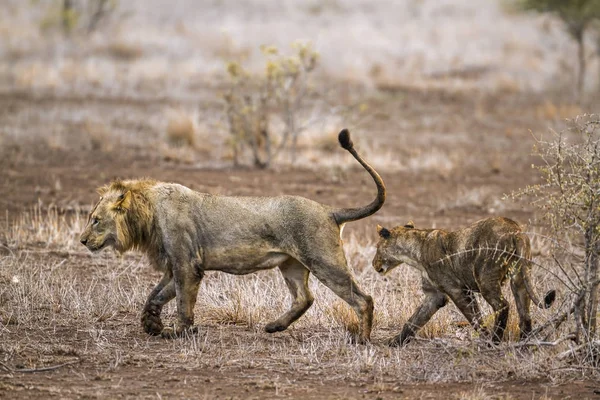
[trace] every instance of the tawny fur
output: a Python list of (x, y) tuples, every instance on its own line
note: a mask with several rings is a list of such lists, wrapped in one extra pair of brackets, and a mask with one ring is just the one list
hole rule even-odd
[(521, 337), (528, 335), (533, 330), (529, 309), (531, 300), (540, 307), (549, 307), (554, 300), (555, 292), (549, 290), (542, 303), (533, 290), (529, 275), (531, 255), (530, 240), (517, 223), (507, 218), (498, 217), (481, 220), (463, 229), (452, 231), (437, 229), (415, 229), (412, 223), (389, 230), (378, 225), (379, 240), (373, 266), (379, 273), (386, 273), (403, 262), (422, 271), (422, 284), (425, 295), (424, 301), (406, 323), (401, 333), (390, 341), (391, 345), (402, 345), (409, 341), (432, 316), (451, 299), (475, 329), (482, 330), (482, 316), (473, 293), (481, 293), (483, 298), (493, 307), (495, 318), (492, 340), (497, 343), (502, 340), (507, 322), (509, 306), (502, 294), (501, 285), (509, 277), (520, 320)]
[[(94, 252), (111, 245), (120, 252), (137, 249), (145, 253), (154, 267), (164, 273), (163, 278), (150, 294), (142, 312), (142, 326), (147, 333), (170, 337), (179, 335), (193, 325), (193, 312), (199, 285), (205, 271), (216, 270), (234, 274), (245, 274), (278, 266), (293, 297), (292, 306), (283, 316), (265, 326), (265, 331), (272, 332), (284, 330), (307, 310), (314, 300), (308, 286), (308, 277), (311, 272), (324, 284), (352, 306), (359, 317), (359, 342), (369, 341), (373, 315), (373, 302), (371, 297), (363, 293), (351, 275), (343, 252), (340, 231), (344, 223), (367, 217), (380, 209), (385, 200), (385, 189), (382, 179), (354, 150), (348, 133), (345, 129), (339, 136), (340, 144), (354, 156), (371, 175), (377, 185), (378, 193), (376, 199), (367, 206), (347, 209), (336, 209), (299, 196), (255, 197), (229, 197), (196, 192), (179, 184), (158, 182), (150, 179), (117, 181), (99, 189), (101, 198), (90, 214), (89, 221), (81, 237), (81, 242)], [(174, 297), (177, 301), (177, 320), (174, 327), (164, 327), (160, 317), (163, 306)]]

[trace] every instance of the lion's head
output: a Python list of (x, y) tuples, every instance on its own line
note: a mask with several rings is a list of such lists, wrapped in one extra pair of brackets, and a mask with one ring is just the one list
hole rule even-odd
[(415, 231), (412, 221), (405, 225), (396, 227), (390, 230), (378, 225), (377, 230), (380, 238), (377, 244), (377, 250), (374, 258), (372, 264), (375, 270), (381, 274), (385, 274), (401, 264), (406, 263), (410, 265), (414, 265), (415, 241), (410, 239)]
[(111, 246), (121, 253), (135, 246), (140, 246), (142, 238), (147, 237), (144, 233), (150, 223), (150, 211), (144, 199), (144, 190), (146, 186), (139, 183), (151, 183), (136, 181), (114, 181), (110, 185), (99, 188), (100, 199), (90, 212), (87, 224), (80, 238), (80, 242), (91, 251), (95, 252), (107, 247)]

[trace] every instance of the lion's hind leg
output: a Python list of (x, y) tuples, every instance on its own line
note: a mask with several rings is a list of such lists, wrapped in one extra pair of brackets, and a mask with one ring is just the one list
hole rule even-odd
[(359, 324), (358, 343), (364, 344), (369, 341), (372, 327), (374, 305), (372, 297), (364, 293), (359, 287), (353, 278), (347, 266), (343, 251), (340, 245), (333, 259), (325, 258), (310, 261), (307, 265), (309, 269), (319, 281), (329, 288), (338, 296), (345, 301), (353, 308), (359, 319)]
[(278, 332), (287, 329), (290, 325), (304, 314), (310, 307), (313, 303), (314, 299), (312, 294), (308, 286), (308, 280), (310, 272), (301, 262), (291, 258), (279, 267), (288, 288), (293, 298), (292, 306), (288, 311), (276, 320), (269, 323), (265, 326), (265, 331), (269, 333)]

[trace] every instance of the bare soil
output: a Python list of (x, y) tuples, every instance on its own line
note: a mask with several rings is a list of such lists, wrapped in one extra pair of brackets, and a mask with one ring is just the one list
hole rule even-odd
[[(205, 360), (181, 361), (169, 341), (146, 336), (139, 326), (137, 314), (125, 309), (106, 322), (99, 320), (98, 327), (109, 334), (111, 352), (89, 352), (90, 332), (80, 329), (75, 318), (63, 326), (50, 321), (33, 326), (5, 321), (0, 326), (0, 398), (219, 398), (223, 399), (270, 398), (368, 398), (379, 399), (406, 398), (557, 398), (600, 399), (600, 384), (573, 376), (556, 382), (545, 378), (525, 382), (517, 376), (498, 377), (497, 381), (483, 382), (475, 377), (457, 382), (446, 382), (442, 379), (398, 384), (398, 376), (338, 371), (334, 367), (296, 368), (293, 360), (278, 360), (265, 364), (258, 361), (270, 354), (247, 354), (257, 359), (255, 368), (234, 359), (211, 360), (208, 352), (201, 353)], [(541, 103), (536, 96), (426, 93), (386, 88), (367, 102), (374, 112), (370, 120), (353, 131), (355, 137), (369, 135), (368, 142), (378, 143), (401, 157), (409, 157), (415, 147), (424, 154), (429, 146), (438, 146), (449, 154), (460, 154), (451, 169), (428, 169), (380, 170), (388, 189), (388, 200), (382, 211), (372, 218), (351, 224), (345, 234), (359, 234), (375, 239), (374, 224), (396, 224), (412, 219), (419, 225), (455, 226), (498, 213), (527, 223), (533, 216), (530, 206), (501, 201), (503, 194), (537, 181), (530, 154), (532, 142), (528, 130), (543, 131), (556, 120), (538, 112)], [(121, 146), (108, 151), (90, 148), (66, 148), (49, 146), (43, 135), (29, 136), (7, 138), (0, 146), (0, 224), (6, 233), (19, 215), (40, 204), (43, 209), (55, 204), (65, 214), (79, 208), (86, 209), (96, 200), (95, 189), (116, 177), (148, 177), (181, 183), (196, 190), (231, 195), (301, 195), (329, 205), (348, 206), (369, 202), (375, 194), (371, 178), (357, 166), (338, 175), (324, 168), (303, 169), (287, 165), (264, 170), (230, 167), (213, 169), (168, 159), (142, 144)], [(83, 107), (108, 120), (118, 110), (141, 116), (155, 112), (165, 103), (126, 99), (71, 99), (12, 93), (0, 94), (0, 129), (24, 129), (37, 122), (37, 130), (52, 129), (43, 123), (15, 117), (26, 111), (44, 113)], [(289, 347), (297, 340), (308, 340), (321, 332), (306, 332), (299, 328), (290, 333), (268, 335), (256, 327), (210, 324), (201, 328), (205, 339), (230, 348), (259, 337)], [(46, 248), (42, 244), (13, 249), (1, 242), (0, 254), (20, 252), (74, 266), (82, 285), (93, 276), (100, 278), (109, 266), (85, 252), (67, 253)], [(427, 142), (419, 142), (418, 137), (425, 131), (439, 132)], [(378, 347), (389, 332), (376, 332), (373, 339)], [(157, 275), (146, 270), (149, 290)], [(206, 104), (205, 113), (215, 112), (215, 105)], [(155, 134), (150, 127), (139, 126), (139, 131)], [(75, 129), (71, 134), (74, 142), (81, 133)], [(422, 121), (425, 115), (431, 115), (432, 121)]]

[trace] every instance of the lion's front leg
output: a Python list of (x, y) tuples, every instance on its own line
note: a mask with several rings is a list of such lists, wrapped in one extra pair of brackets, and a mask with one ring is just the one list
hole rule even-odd
[(141, 321), (142, 326), (145, 332), (152, 335), (160, 335), (163, 329), (163, 324), (160, 315), (164, 305), (175, 297), (175, 286), (173, 281), (171, 272), (167, 271), (161, 280), (149, 295), (142, 312)]
[(162, 328), (161, 335), (166, 338), (170, 338), (179, 337), (186, 333), (195, 333), (196, 329), (193, 328), (194, 320), (194, 308), (196, 303), (197, 295), (202, 276), (197, 269), (193, 268), (191, 264), (187, 267), (181, 266), (189, 264), (179, 264), (180, 268), (174, 268), (173, 275), (174, 289), (177, 302), (177, 318), (173, 326)]

